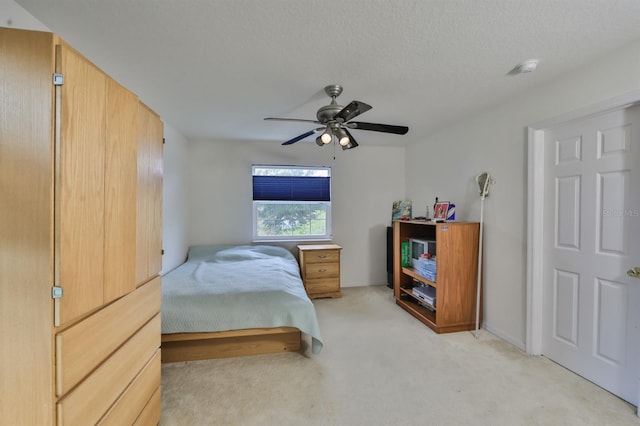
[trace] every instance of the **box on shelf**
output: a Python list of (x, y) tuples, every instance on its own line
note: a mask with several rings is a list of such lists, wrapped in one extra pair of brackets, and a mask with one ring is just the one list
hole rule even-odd
[(454, 221), (455, 219), (455, 204), (451, 203), (449, 203), (449, 204), (446, 216), (446, 220), (449, 221)]
[(422, 276), (432, 281), (436, 281), (436, 259), (429, 259), (425, 257), (422, 257), (417, 260), (415, 270)]
[(413, 287), (412, 294), (422, 302), (423, 306), (426, 305), (430, 308), (434, 310), (436, 303), (436, 290), (434, 287), (427, 285)]

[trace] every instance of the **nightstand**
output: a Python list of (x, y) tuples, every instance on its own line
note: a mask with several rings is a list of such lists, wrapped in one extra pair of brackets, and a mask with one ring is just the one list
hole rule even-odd
[(298, 245), (301, 274), (307, 294), (311, 299), (316, 298), (329, 297), (336, 298), (341, 297), (340, 284), (340, 250), (343, 248), (335, 244), (310, 244), (308, 245)]

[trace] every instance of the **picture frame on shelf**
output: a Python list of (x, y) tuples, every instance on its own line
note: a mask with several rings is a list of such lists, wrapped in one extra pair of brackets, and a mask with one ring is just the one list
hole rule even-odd
[(434, 210), (433, 219), (436, 220), (446, 220), (447, 218), (447, 214), (449, 206), (449, 202), (438, 202), (440, 203), (436, 203)]
[(403, 220), (410, 219), (412, 214), (412, 202), (408, 200), (404, 201), (394, 201), (392, 208), (392, 220)]

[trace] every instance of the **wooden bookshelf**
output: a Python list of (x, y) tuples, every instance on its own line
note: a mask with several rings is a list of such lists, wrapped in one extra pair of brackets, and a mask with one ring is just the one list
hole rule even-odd
[[(394, 249), (393, 253), (394, 269), (394, 297), (397, 304), (437, 333), (442, 333), (475, 329), (476, 294), (478, 259), (479, 222), (445, 222), (435, 223), (424, 221), (394, 221)], [(401, 246), (403, 242), (408, 242), (411, 237), (436, 241), (436, 281), (432, 281), (420, 275), (417, 270), (409, 266), (401, 266)], [(435, 311), (420, 305), (420, 299), (413, 295), (414, 280), (436, 287)]]

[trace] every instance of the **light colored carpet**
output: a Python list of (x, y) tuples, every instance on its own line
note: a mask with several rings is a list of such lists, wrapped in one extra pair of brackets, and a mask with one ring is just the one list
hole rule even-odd
[(393, 303), (392, 291), (384, 286), (343, 289), (343, 299), (315, 299), (324, 345), (322, 353), (308, 358), (296, 353), (166, 364), (162, 366), (163, 406), (161, 425), (520, 425), (640, 425), (633, 406), (543, 357), (531, 357), (483, 330), (478, 340), (469, 332), (437, 335)]

